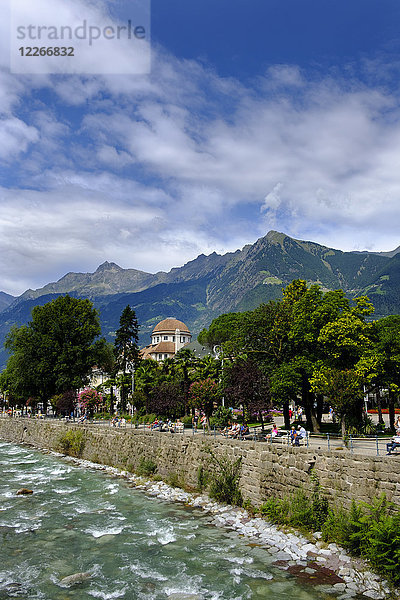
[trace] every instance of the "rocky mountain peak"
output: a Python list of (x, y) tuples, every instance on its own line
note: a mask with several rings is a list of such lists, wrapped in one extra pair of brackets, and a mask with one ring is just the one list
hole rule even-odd
[(113, 262), (110, 262), (106, 261), (100, 265), (99, 266), (96, 270), (96, 273), (100, 273), (106, 271), (123, 271), (123, 270), (120, 266)]

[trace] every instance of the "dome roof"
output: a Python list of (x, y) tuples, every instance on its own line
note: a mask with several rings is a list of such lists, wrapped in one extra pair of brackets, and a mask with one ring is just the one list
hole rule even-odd
[(175, 333), (175, 330), (178, 329), (182, 332), (191, 334), (188, 328), (183, 322), (178, 320), (174, 318), (168, 318), (159, 322), (154, 328), (152, 333), (162, 332), (167, 331)]

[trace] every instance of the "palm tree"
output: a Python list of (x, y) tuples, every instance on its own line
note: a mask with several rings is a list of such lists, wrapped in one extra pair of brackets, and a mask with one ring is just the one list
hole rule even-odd
[(202, 358), (197, 360), (196, 367), (196, 380), (201, 380), (208, 379), (219, 380), (221, 373), (221, 361), (217, 359), (211, 355), (207, 355)]
[(166, 358), (161, 364), (161, 371), (163, 378), (167, 381), (173, 381), (176, 377), (177, 365), (176, 361), (172, 358)]
[(182, 389), (184, 401), (185, 413), (186, 411), (186, 407), (188, 403), (189, 391), (190, 385), (194, 379), (193, 375), (193, 371), (197, 364), (197, 360), (194, 352), (186, 348), (183, 348), (175, 355), (174, 360), (177, 365), (178, 369), (177, 369), (182, 375)]
[(156, 385), (160, 378), (161, 372), (161, 368), (159, 364), (155, 361), (151, 359), (142, 360), (139, 366), (135, 372), (135, 386), (137, 390), (141, 390), (145, 395), (149, 400), (152, 389)]

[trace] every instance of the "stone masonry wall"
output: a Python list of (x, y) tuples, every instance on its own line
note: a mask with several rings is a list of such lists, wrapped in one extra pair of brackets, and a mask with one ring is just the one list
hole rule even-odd
[(157, 464), (159, 475), (176, 474), (188, 484), (196, 488), (199, 466), (208, 464), (209, 456), (207, 449), (211, 448), (217, 457), (227, 455), (232, 459), (242, 456), (242, 471), (241, 484), (243, 496), (258, 506), (270, 495), (281, 497), (291, 493), (301, 486), (306, 489), (311, 486), (310, 471), (313, 466), (323, 489), (330, 500), (349, 506), (352, 500), (369, 502), (384, 491), (388, 499), (400, 506), (400, 456), (371, 457), (353, 454), (343, 451), (321, 451), (315, 452), (303, 447), (292, 448), (251, 441), (227, 440), (221, 437), (205, 437), (201, 434), (173, 434), (131, 429), (116, 429), (100, 425), (86, 427), (54, 421), (41, 421), (22, 419), (0, 418), (0, 439), (16, 443), (25, 442), (37, 447), (60, 451), (60, 437), (69, 430), (80, 430), (84, 432), (85, 444), (82, 457), (87, 460), (134, 471), (142, 458), (151, 459)]

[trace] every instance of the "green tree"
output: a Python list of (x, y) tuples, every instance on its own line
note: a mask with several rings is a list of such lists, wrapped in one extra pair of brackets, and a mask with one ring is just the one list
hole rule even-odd
[(214, 319), (208, 329), (204, 329), (199, 333), (198, 338), (199, 344), (206, 345), (211, 349), (216, 345), (220, 345), (226, 342), (232, 342), (233, 336), (240, 328), (240, 324), (243, 319), (243, 313), (225, 313)]
[[(305, 280), (295, 280), (284, 289), (282, 301), (271, 301), (241, 315), (236, 314), (224, 315), (214, 320), (208, 329), (201, 335), (209, 342), (218, 341), (223, 346), (225, 356), (236, 357), (243, 353), (257, 363), (261, 377), (268, 377), (271, 395), (274, 401), (282, 404), (288, 422), (288, 402), (302, 397), (300, 401), (305, 410), (308, 428), (318, 432), (321, 421), (323, 397), (317, 386), (310, 386), (314, 373), (320, 372), (321, 365), (328, 369), (340, 371), (348, 369), (355, 371), (360, 376), (360, 361), (365, 360), (366, 353), (371, 351), (371, 324), (366, 321), (373, 311), (373, 307), (367, 297), (360, 297), (351, 302), (342, 290), (324, 292), (317, 284), (308, 287)], [(352, 408), (358, 413), (353, 415), (353, 420), (361, 419), (360, 407), (357, 402)], [(249, 374), (243, 373), (243, 383), (237, 382), (237, 389), (243, 388)]]
[(25, 398), (31, 396), (41, 401), (46, 409), (48, 400), (51, 396), (82, 387), (87, 383), (92, 366), (97, 363), (98, 351), (94, 340), (101, 334), (98, 314), (89, 300), (73, 298), (66, 294), (42, 306), (35, 306), (32, 311), (32, 320), (25, 326), (12, 329), (6, 339), (6, 347), (12, 354), (9, 359), (6, 370), (12, 381), (12, 387), (21, 396)]
[(183, 393), (185, 412), (189, 396), (189, 387), (194, 378), (194, 373), (197, 363), (196, 357), (193, 351), (183, 347), (177, 353), (173, 359), (177, 367), (176, 374), (180, 378), (180, 382), (182, 393)]
[(394, 430), (395, 416), (395, 398), (398, 397), (400, 389), (400, 315), (393, 315), (381, 319), (375, 322), (372, 327), (372, 333), (374, 361), (374, 373), (377, 386), (386, 387), (389, 391), (389, 418), (391, 430)]
[(217, 359), (213, 356), (207, 355), (202, 358), (197, 360), (195, 367), (194, 377), (198, 380), (209, 378), (217, 380), (220, 378), (222, 369), (221, 360)]
[(117, 329), (114, 344), (114, 351), (116, 362), (116, 370), (122, 371), (122, 375), (119, 379), (121, 395), (121, 411), (126, 412), (127, 396), (129, 388), (129, 382), (126, 373), (130, 366), (137, 367), (139, 362), (138, 331), (139, 329), (135, 311), (128, 304), (121, 313), (119, 324), (119, 328)]
[(340, 416), (342, 435), (344, 436), (349, 427), (359, 430), (362, 410), (363, 396), (363, 390), (362, 381), (356, 370), (352, 369), (345, 369), (329, 368), (324, 365), (315, 370), (310, 382), (313, 390), (323, 394), (328, 397), (336, 412)]
[(150, 359), (146, 359), (141, 361), (135, 372), (135, 389), (143, 392), (148, 402), (149, 401), (152, 390), (161, 380), (162, 368), (157, 361)]
[(220, 400), (220, 390), (217, 382), (211, 379), (207, 379), (193, 382), (190, 386), (189, 393), (190, 405), (195, 408), (198, 408), (204, 411), (207, 421), (207, 425), (209, 428), (209, 421), (214, 409), (218, 404)]

